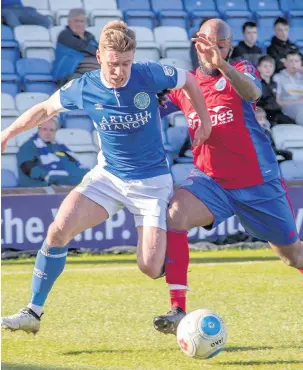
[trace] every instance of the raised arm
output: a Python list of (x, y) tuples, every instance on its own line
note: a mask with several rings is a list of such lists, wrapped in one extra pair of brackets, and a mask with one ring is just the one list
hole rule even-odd
[(200, 119), (200, 126), (196, 129), (193, 144), (195, 147), (204, 143), (204, 141), (208, 139), (211, 133), (212, 127), (212, 123), (206, 106), (204, 97), (201, 88), (196, 80), (195, 76), (191, 73), (187, 71), (186, 74), (186, 81), (183, 87), (183, 89), (188, 99), (190, 100), (191, 104), (198, 115)]
[(57, 92), (47, 100), (37, 104), (25, 112), (18, 118), (7, 128), (2, 132), (1, 137), (1, 152), (4, 152), (6, 148), (7, 142), (10, 139), (22, 132), (28, 130), (41, 124), (47, 121), (54, 116), (62, 107), (59, 107), (57, 103), (56, 105), (54, 97)]

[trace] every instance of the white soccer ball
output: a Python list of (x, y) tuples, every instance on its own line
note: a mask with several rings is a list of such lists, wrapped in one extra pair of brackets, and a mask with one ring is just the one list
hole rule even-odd
[(189, 357), (195, 357), (203, 359), (207, 359), (216, 356), (223, 348), (227, 339), (227, 335), (225, 323), (219, 315), (213, 311), (206, 309), (198, 309), (191, 312), (184, 317), (179, 324), (177, 330), (177, 341), (182, 351)]

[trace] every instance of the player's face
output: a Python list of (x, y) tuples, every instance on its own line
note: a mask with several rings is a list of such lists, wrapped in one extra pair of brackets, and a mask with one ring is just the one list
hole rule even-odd
[(102, 68), (102, 72), (107, 82), (114, 88), (119, 88), (123, 86), (130, 76), (132, 63), (134, 58), (134, 50), (121, 53), (113, 50), (105, 50), (101, 51), (97, 50), (97, 61), (101, 64)]
[(301, 58), (299, 55), (288, 55), (285, 62), (285, 66), (288, 72), (291, 73), (296, 73), (300, 69), (302, 65)]
[(256, 43), (257, 39), (257, 28), (255, 27), (246, 27), (244, 33), (244, 38), (245, 42), (249, 45), (254, 45)]
[(288, 39), (289, 30), (289, 26), (287, 25), (281, 24), (283, 23), (278, 23), (275, 27), (275, 36), (279, 39), (283, 41), (287, 41)]
[(52, 120), (49, 120), (41, 125), (39, 128), (38, 133), (44, 142), (50, 143), (54, 141), (55, 140), (56, 128), (57, 130), (56, 122)]
[[(232, 48), (229, 40), (217, 40), (216, 43), (220, 51), (220, 53), (223, 59), (226, 60), (227, 60), (231, 52)], [(199, 54), (198, 55), (200, 62), (200, 63), (205, 69), (209, 70), (213, 70), (213, 66), (204, 60), (203, 59), (203, 55), (201, 58)]]
[(258, 67), (258, 69), (261, 75), (261, 77), (269, 78), (273, 75), (274, 71), (274, 67), (273, 63), (272, 63), (268, 61), (263, 61)]

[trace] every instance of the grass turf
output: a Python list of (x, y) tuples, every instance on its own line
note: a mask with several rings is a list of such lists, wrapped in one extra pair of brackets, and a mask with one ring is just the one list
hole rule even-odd
[[(65, 271), (56, 284), (48, 299), (40, 331), (35, 338), (24, 333), (2, 331), (2, 370), (61, 370), (65, 369), (90, 370), (193, 370), (197, 369), (224, 370), (295, 370), (303, 369), (303, 316), (302, 312), (303, 290), (303, 276), (293, 269), (286, 267), (268, 250), (245, 251), (198, 252), (191, 253), (189, 280), (191, 291), (188, 295), (188, 309), (209, 308), (218, 312), (225, 320), (228, 330), (228, 341), (225, 351), (210, 360), (197, 360), (186, 357), (178, 348), (175, 337), (162, 335), (153, 329), (152, 320), (155, 315), (166, 312), (168, 308), (168, 295), (164, 279), (152, 281), (137, 270), (134, 255), (110, 256), (81, 256), (69, 257)], [(29, 288), (34, 259), (21, 259), (2, 262), (2, 315), (12, 314), (28, 303), (30, 292)], [(242, 265), (243, 261), (252, 261)]]

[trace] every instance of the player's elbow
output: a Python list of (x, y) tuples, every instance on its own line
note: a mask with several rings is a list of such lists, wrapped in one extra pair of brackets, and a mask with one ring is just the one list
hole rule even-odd
[(259, 87), (255, 86), (253, 87), (255, 88), (250, 91), (249, 92), (249, 99), (247, 99), (248, 101), (255, 102), (260, 99), (261, 95), (262, 95), (261, 90)]

